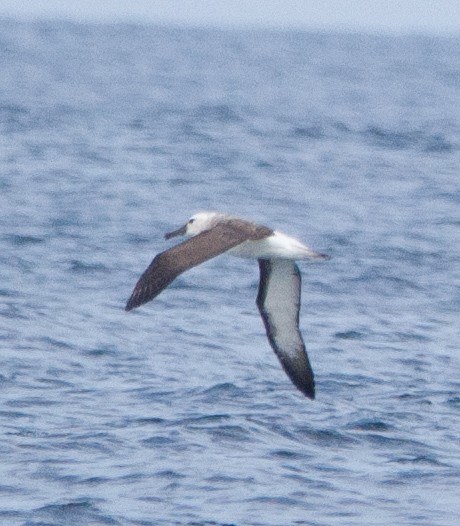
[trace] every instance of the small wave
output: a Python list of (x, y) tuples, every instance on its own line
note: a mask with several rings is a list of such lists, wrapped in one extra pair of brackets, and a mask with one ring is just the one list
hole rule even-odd
[(70, 269), (74, 272), (80, 273), (99, 272), (104, 272), (109, 269), (104, 265), (99, 263), (90, 263), (79, 260), (72, 260), (70, 263)]
[(431, 133), (418, 130), (413, 130), (399, 131), (388, 129), (378, 126), (373, 125), (367, 127), (361, 134), (365, 140), (370, 142), (375, 145), (384, 148), (397, 150), (418, 149), (428, 153), (450, 153), (455, 148), (442, 133)]
[(234, 108), (227, 104), (217, 104), (215, 105), (211, 104), (209, 105), (201, 105), (194, 113), (193, 117), (195, 118), (214, 121), (222, 123), (237, 122), (243, 121), (241, 117)]
[(347, 330), (349, 331), (336, 332), (334, 335), (335, 338), (349, 340), (347, 339), (359, 340), (364, 338), (364, 333), (359, 331), (353, 330)]
[(386, 423), (381, 420), (375, 419), (363, 419), (355, 422), (349, 425), (348, 428), (349, 429), (360, 431), (386, 432), (393, 430), (393, 426)]
[(44, 242), (46, 240), (42, 237), (29, 235), (20, 235), (14, 234), (16, 235), (12, 235), (8, 236), (8, 238), (11, 243), (12, 244), (16, 246), (22, 246), (39, 244)]
[(116, 525), (120, 524), (117, 520), (104, 514), (96, 505), (96, 501), (83, 499), (60, 504), (50, 504), (37, 509), (34, 513), (40, 517), (44, 517), (48, 520), (56, 521), (60, 524), (86, 524), (93, 523), (97, 524)]

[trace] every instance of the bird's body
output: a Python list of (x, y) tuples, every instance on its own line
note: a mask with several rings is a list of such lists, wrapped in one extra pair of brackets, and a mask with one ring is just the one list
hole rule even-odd
[(235, 247), (228, 250), (229, 254), (239, 257), (251, 259), (287, 259), (291, 260), (323, 258), (324, 256), (314, 252), (294, 238), (277, 231), (273, 231), (271, 235), (262, 239), (246, 241)]
[(314, 378), (299, 328), (300, 290), (301, 281), (300, 273), (295, 261), (299, 259), (314, 260), (328, 259), (326, 255), (315, 252), (294, 238), (260, 225), (232, 216), (215, 212), (203, 212), (193, 215), (185, 226), (166, 235), (166, 239), (180, 235), (194, 236), (189, 239), (157, 255), (138, 281), (126, 306), (128, 311), (150, 301), (166, 288), (177, 276), (188, 269), (224, 252), (239, 257), (259, 260), (260, 280), (257, 304), (263, 319), (269, 341), (285, 370), (295, 385), (308, 397), (314, 398)]

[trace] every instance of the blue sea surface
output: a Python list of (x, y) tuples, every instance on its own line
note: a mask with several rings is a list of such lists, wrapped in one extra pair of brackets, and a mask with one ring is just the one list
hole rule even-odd
[[(1, 20), (0, 33), (0, 525), (265, 526), (458, 526), (460, 512), (460, 37), (392, 36), (284, 31), (247, 31)], [(127, 314), (123, 308), (138, 277), (157, 253), (172, 245), (162, 235), (182, 225), (193, 212), (210, 209), (234, 213), (283, 231), (332, 256), (322, 264), (299, 263), (303, 277), (300, 325), (316, 377), (317, 399), (312, 403), (293, 387), (270, 348), (256, 305), (258, 264), (223, 255), (184, 274), (151, 303)]]

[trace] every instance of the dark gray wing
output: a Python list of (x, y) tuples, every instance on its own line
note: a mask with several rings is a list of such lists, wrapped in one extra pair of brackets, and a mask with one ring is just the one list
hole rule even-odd
[(257, 305), (263, 319), (269, 341), (284, 369), (296, 387), (309, 398), (314, 399), (315, 395), (315, 387), (313, 371), (309, 362), (305, 347), (299, 328), (299, 319), (301, 280), (299, 269), (294, 261), (282, 259), (263, 260), (259, 259), (260, 281), (257, 299)]
[(270, 229), (241, 220), (229, 220), (221, 223), (157, 255), (138, 281), (124, 309), (128, 311), (153, 299), (159, 294), (178, 276), (185, 271), (218, 255), (250, 239), (261, 239), (272, 233)]

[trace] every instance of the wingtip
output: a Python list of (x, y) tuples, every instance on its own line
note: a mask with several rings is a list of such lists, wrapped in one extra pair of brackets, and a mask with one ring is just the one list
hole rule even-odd
[(310, 367), (308, 371), (301, 371), (287, 367), (285, 363), (282, 360), (282, 364), (284, 368), (294, 385), (303, 395), (311, 400), (314, 400), (316, 395), (315, 390), (315, 384), (313, 374)]
[(308, 385), (306, 386), (298, 387), (301, 392), (308, 398), (312, 400), (315, 400), (315, 394), (316, 396), (315, 390), (315, 386), (313, 385)]
[(132, 310), (138, 306), (134, 300), (133, 301), (133, 297), (131, 297), (127, 302), (124, 309), (127, 313), (128, 312)]

